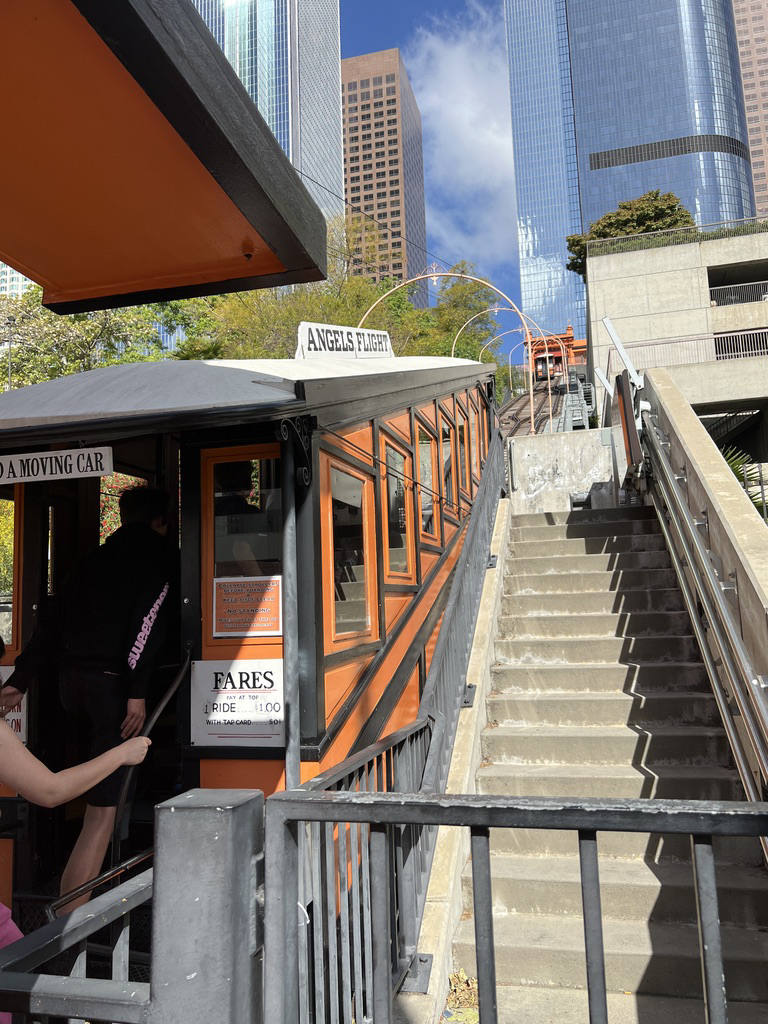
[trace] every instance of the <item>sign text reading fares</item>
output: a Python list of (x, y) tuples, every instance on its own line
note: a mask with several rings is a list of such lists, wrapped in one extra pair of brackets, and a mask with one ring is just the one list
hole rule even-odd
[(302, 322), (299, 326), (298, 342), (296, 358), (304, 358), (323, 355), (340, 355), (355, 358), (385, 357), (393, 355), (390, 338), (387, 332), (342, 326)]

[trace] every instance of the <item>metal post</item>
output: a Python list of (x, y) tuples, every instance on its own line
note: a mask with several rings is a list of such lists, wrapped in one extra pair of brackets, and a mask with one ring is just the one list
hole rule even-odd
[(705, 1018), (706, 1024), (726, 1024), (728, 1020), (718, 902), (715, 867), (711, 836), (691, 835), (691, 841), (693, 866), (704, 996)]
[(595, 831), (578, 830), (580, 863), (588, 997), (590, 1024), (608, 1024), (604, 950), (597, 842), (597, 836)]
[[(161, 1024), (182, 1020), (189, 1024), (255, 1024), (262, 1020), (260, 959), (256, 955), (261, 944), (256, 869), (263, 846), (263, 795), (257, 791), (223, 790), (193, 790), (157, 806), (152, 929), (152, 988), (147, 1024)], [(190, 868), (194, 869), (194, 884), (190, 884)]]
[(390, 868), (388, 863), (389, 843), (387, 828), (384, 824), (372, 823), (370, 830), (370, 848), (371, 878), (377, 880), (377, 884), (371, 885), (371, 911), (373, 982), (372, 1019), (378, 1024), (392, 1024), (392, 999), (391, 948), (389, 893)]
[(7, 389), (9, 392), (12, 388), (12, 335), (13, 327), (16, 321), (14, 316), (10, 316), (7, 318), (8, 340), (8, 384)]
[(473, 886), (473, 893), (478, 981), (479, 1015), (482, 1024), (496, 1024), (498, 1018), (497, 1013), (495, 958), (493, 927), (493, 908), (490, 863), (490, 832), (488, 828), (471, 828), (471, 851)]
[(285, 789), (296, 789), (300, 784), (300, 712), (298, 634), (298, 600), (296, 514), (296, 493), (294, 439), (290, 432), (284, 431), (281, 447), (282, 471), (283, 553), (282, 598), (283, 604), (283, 668), (284, 682), (286, 746), (285, 777)]

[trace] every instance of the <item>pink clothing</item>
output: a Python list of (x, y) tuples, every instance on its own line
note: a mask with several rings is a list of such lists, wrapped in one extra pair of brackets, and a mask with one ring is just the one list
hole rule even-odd
[[(21, 932), (12, 919), (10, 909), (0, 902), (0, 949), (15, 942), (23, 936)], [(11, 1012), (0, 1011), (0, 1024), (11, 1024)]]

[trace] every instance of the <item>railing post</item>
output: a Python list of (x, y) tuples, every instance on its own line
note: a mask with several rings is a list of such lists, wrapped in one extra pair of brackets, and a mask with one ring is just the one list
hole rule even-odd
[[(266, 810), (265, 864), (265, 918), (264, 966), (265, 984), (264, 994), (265, 1010), (264, 1019), (282, 1024), (299, 1024), (299, 964), (298, 908), (299, 888), (298, 824), (287, 816), (279, 799), (267, 801)], [(322, 913), (322, 899), (318, 896), (319, 905), (315, 913)]]
[(373, 979), (372, 1019), (378, 1024), (392, 1024), (392, 975), (389, 886), (383, 883), (390, 879), (389, 850), (389, 840), (387, 826), (379, 823), (372, 823), (370, 830), (370, 853), (371, 879), (377, 879), (379, 883), (371, 887), (371, 911)]
[(257, 1024), (261, 1019), (261, 963), (256, 954), (260, 945), (257, 882), (257, 870), (263, 847), (263, 794), (254, 791), (197, 789), (157, 806), (152, 931), (152, 980), (148, 1024), (212, 1024)]

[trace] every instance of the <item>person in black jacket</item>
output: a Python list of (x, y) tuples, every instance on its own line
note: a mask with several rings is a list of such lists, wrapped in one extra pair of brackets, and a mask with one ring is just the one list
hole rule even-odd
[[(174, 565), (171, 547), (165, 536), (167, 529), (168, 495), (162, 490), (139, 486), (125, 491), (120, 498), (121, 527), (79, 564), (24, 651), (17, 657), (13, 674), (0, 692), (0, 701), (7, 709), (17, 706), (33, 678), (43, 676), (53, 659), (58, 669), (62, 703), (89, 737), (92, 758), (139, 734), (145, 722), (147, 685), (167, 635), (171, 609), (168, 595), (174, 582)], [(61, 893), (68, 892), (99, 874), (114, 827), (116, 808), (126, 769), (120, 769), (88, 791), (83, 827), (61, 878)], [(62, 911), (68, 912), (89, 899), (87, 895), (70, 902)]]

